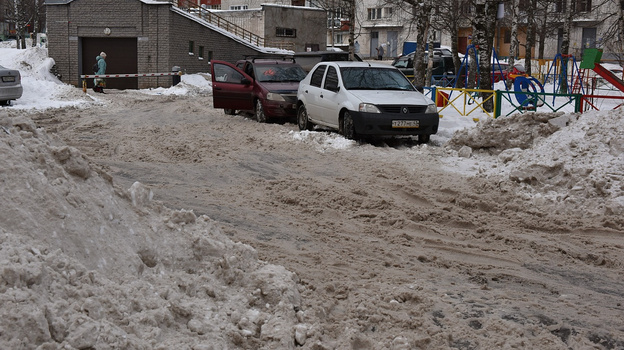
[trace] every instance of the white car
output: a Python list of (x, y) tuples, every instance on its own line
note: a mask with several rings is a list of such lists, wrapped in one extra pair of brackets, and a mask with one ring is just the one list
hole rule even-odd
[(300, 130), (312, 130), (313, 126), (317, 125), (337, 130), (348, 139), (355, 139), (368, 137), (405, 136), (418, 135), (419, 142), (424, 143), (428, 142), (431, 135), (437, 133), (439, 122), (439, 115), (434, 102), (415, 89), (411, 82), (396, 68), (386, 64), (378, 63), (339, 61), (341, 62), (323, 62), (316, 64), (307, 76), (299, 83), (297, 110), (297, 119)]

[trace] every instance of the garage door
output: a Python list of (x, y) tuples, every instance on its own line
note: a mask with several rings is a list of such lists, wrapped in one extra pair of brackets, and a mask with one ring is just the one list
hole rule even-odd
[[(93, 74), (92, 67), (95, 62), (95, 57), (99, 55), (103, 50), (107, 55), (106, 61), (107, 63), (106, 74), (137, 74), (137, 38), (81, 38), (82, 48), (82, 74)], [(138, 82), (137, 78), (106, 78), (107, 89), (138, 89)], [(93, 79), (87, 79), (87, 84), (90, 89), (93, 85)]]

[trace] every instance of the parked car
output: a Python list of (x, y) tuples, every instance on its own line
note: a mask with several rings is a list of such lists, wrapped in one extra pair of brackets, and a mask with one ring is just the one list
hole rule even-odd
[[(454, 75), (455, 71), (452, 54), (448, 49), (443, 49), (435, 48), (434, 53), (432, 75), (434, 76), (450, 75)], [(414, 73), (414, 51), (412, 53), (398, 57), (392, 62), (392, 65), (397, 68), (407, 76), (408, 78), (413, 79)], [(425, 64), (427, 64), (428, 60), (427, 52), (424, 54)]]
[(0, 106), (5, 105), (9, 105), (11, 100), (16, 100), (22, 96), (23, 90), (21, 83), (21, 76), (19, 71), (14, 69), (10, 69), (0, 66)]
[(294, 118), (296, 114), (297, 90), (299, 83), (306, 75), (305, 71), (290, 58), (249, 58), (237, 62), (236, 65), (223, 61), (212, 61), (211, 66), (213, 93), (213, 104), (215, 108), (223, 108), (226, 114), (234, 114), (238, 111), (244, 111), (254, 113), (258, 122), (265, 122), (270, 119), (277, 118)]
[[(300, 52), (296, 52), (293, 56), (296, 62), (301, 65), (304, 70), (308, 73), (318, 62), (333, 61), (349, 61), (349, 52), (340, 50), (341, 51), (333, 50), (329, 50), (325, 51), (318, 51)], [(361, 57), (357, 54), (354, 54), (354, 61), (363, 61)]]
[(431, 135), (437, 133), (439, 122), (439, 117), (435, 103), (416, 90), (409, 80), (396, 68), (383, 63), (349, 62), (319, 62), (300, 84), (298, 89), (297, 116), (299, 130), (312, 130), (314, 124), (337, 130), (348, 139), (355, 139), (367, 137), (406, 136), (417, 135), (420, 142), (424, 143), (429, 141)]
[[(506, 80), (508, 75), (509, 63), (492, 63), (492, 80), (494, 83), (498, 82), (502, 80)], [(515, 64), (512, 68), (511, 72), (509, 72), (509, 76), (512, 81), (519, 76), (527, 76), (526, 71), (523, 65), (519, 64)]]

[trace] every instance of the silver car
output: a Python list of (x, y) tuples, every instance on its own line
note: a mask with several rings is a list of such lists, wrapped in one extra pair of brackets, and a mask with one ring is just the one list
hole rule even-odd
[(21, 83), (21, 76), (19, 71), (14, 69), (10, 69), (0, 66), (0, 106), (9, 105), (11, 100), (16, 100), (22, 96), (23, 90)]

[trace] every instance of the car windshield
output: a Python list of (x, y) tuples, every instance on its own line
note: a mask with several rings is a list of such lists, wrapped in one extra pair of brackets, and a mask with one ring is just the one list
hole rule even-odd
[(394, 66), (398, 68), (406, 68), (408, 67), (409, 57), (401, 57), (392, 64)]
[(255, 66), (255, 75), (258, 81), (263, 82), (299, 82), (305, 78), (306, 73), (301, 66), (297, 65), (264, 65), (260, 66)]
[(520, 65), (521, 64), (518, 64), (514, 65), (514, 68), (519, 72), (524, 73), (525, 71), (525, 70), (524, 66)]
[(399, 70), (391, 68), (352, 67), (341, 67), (341, 74), (344, 86), (348, 90), (353, 90), (357, 89), (362, 90), (414, 90), (413, 86)]

